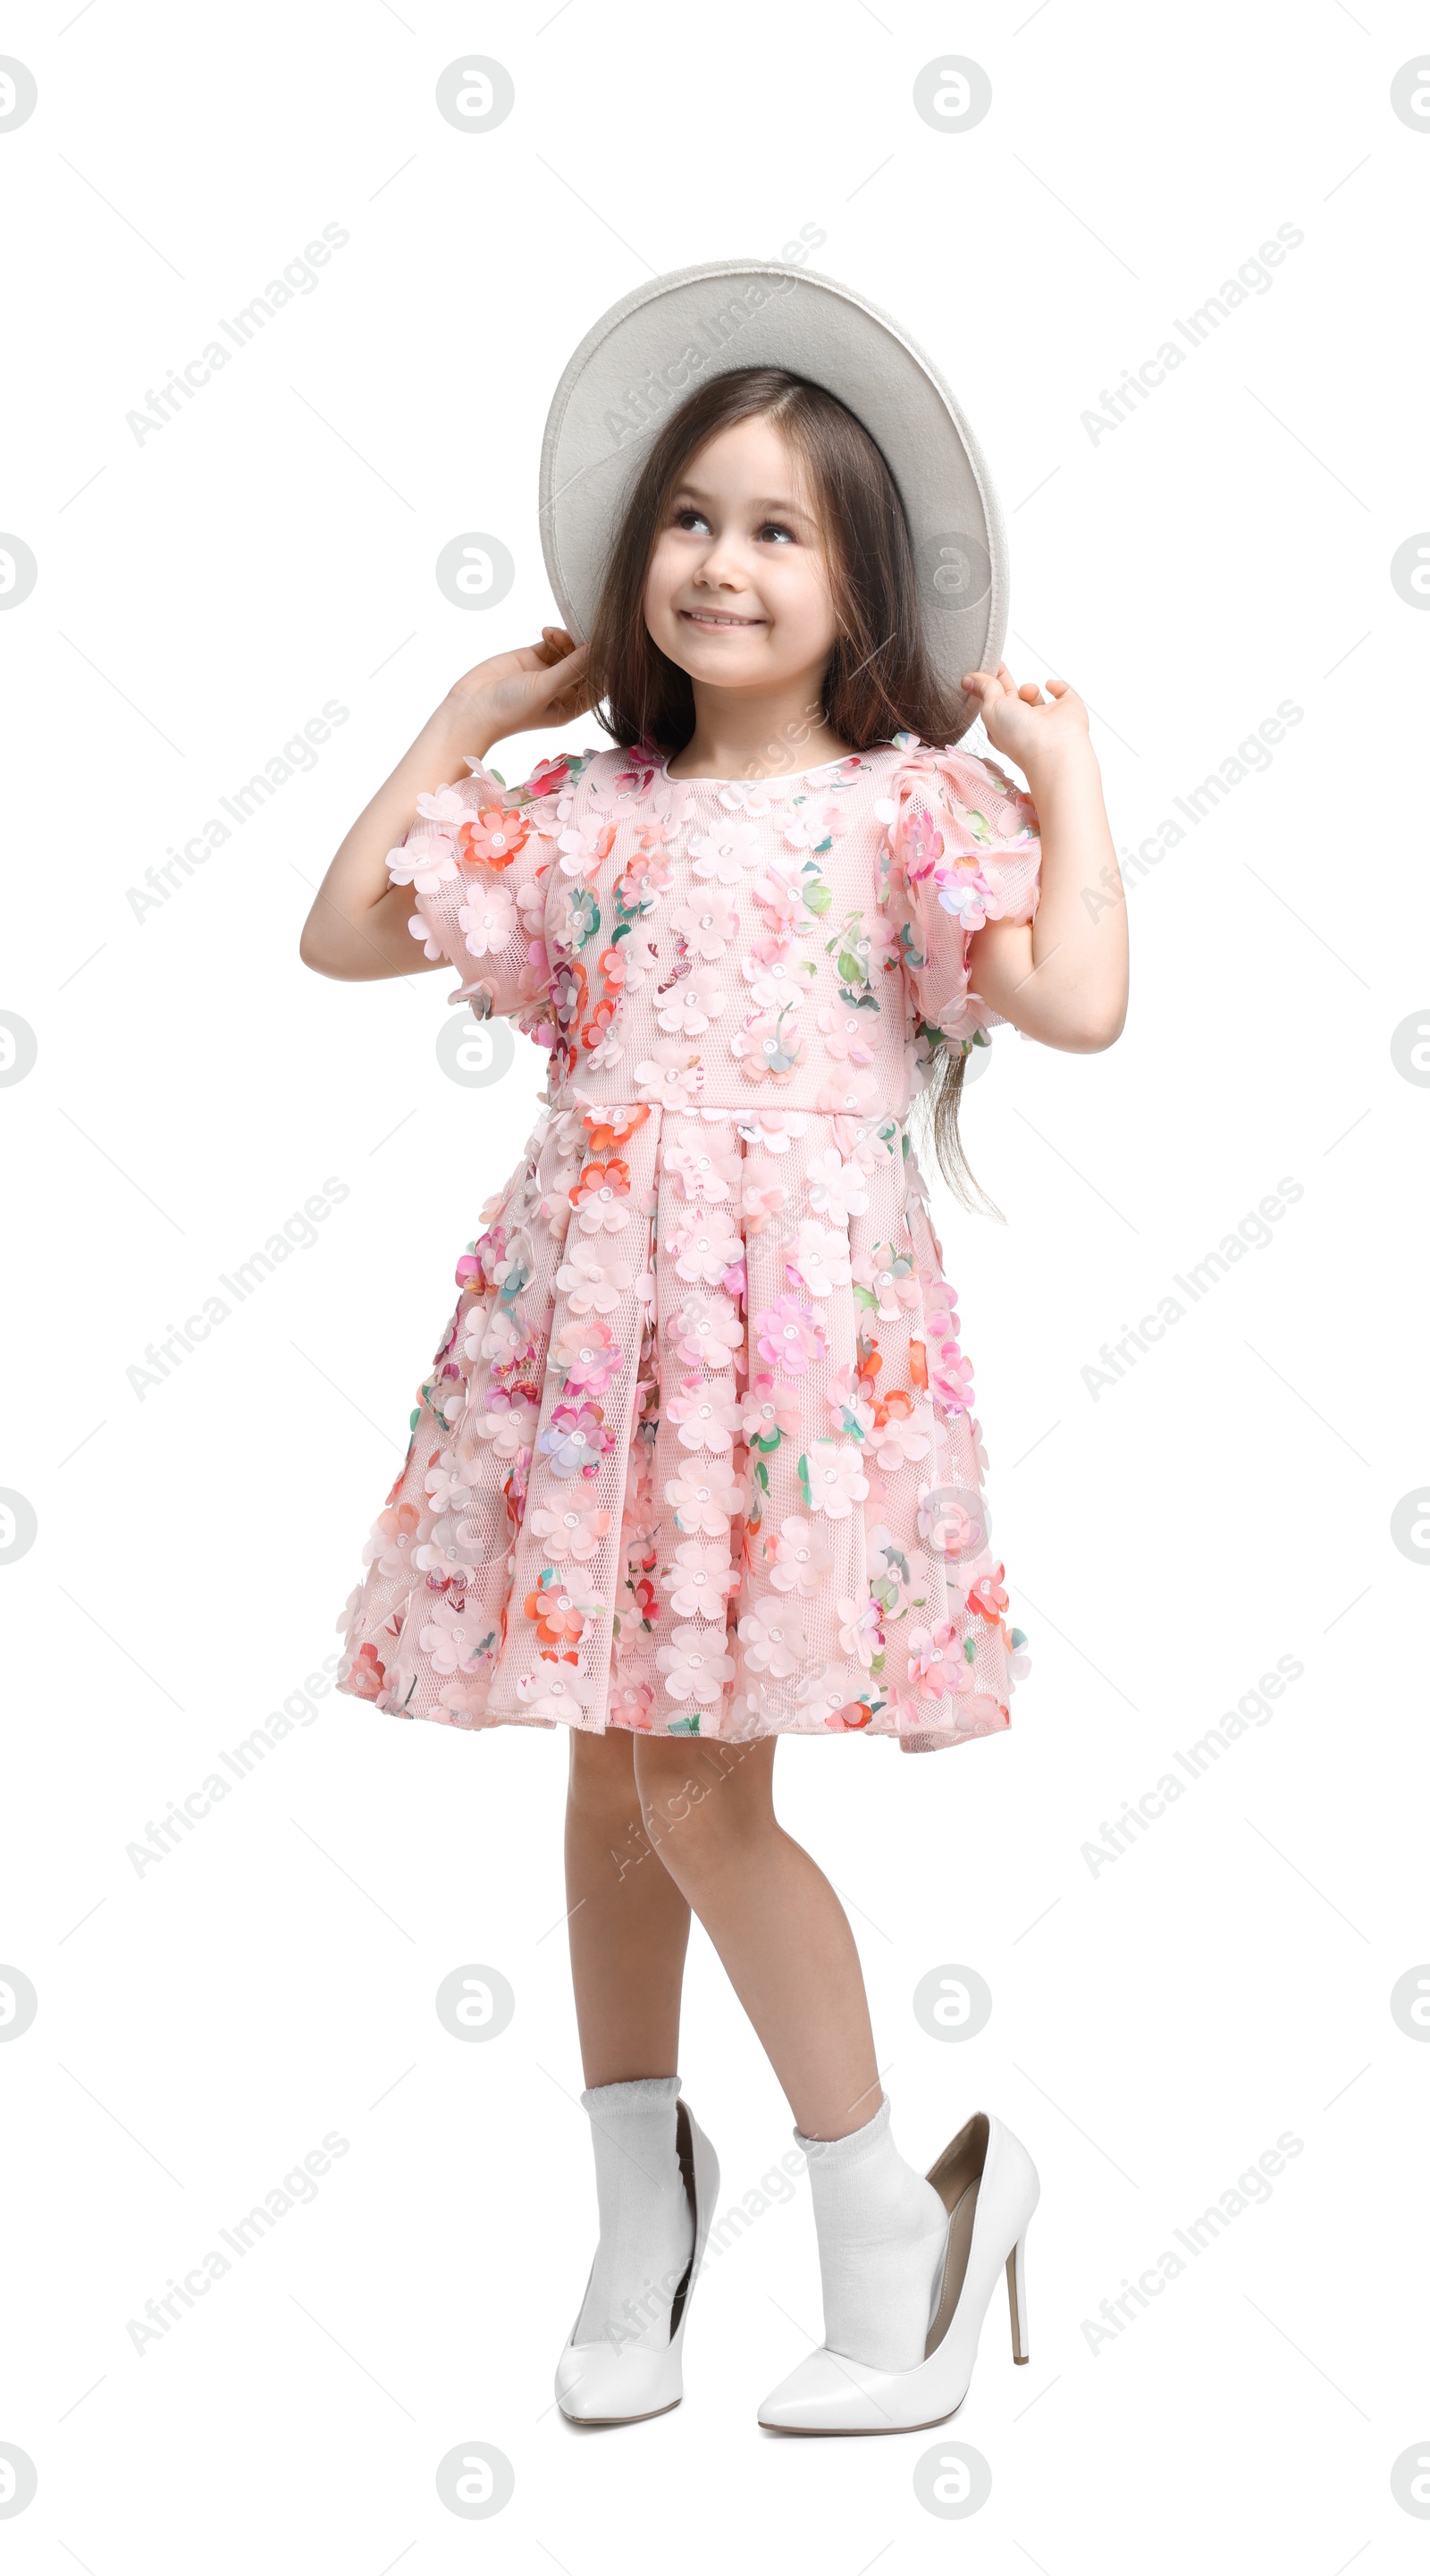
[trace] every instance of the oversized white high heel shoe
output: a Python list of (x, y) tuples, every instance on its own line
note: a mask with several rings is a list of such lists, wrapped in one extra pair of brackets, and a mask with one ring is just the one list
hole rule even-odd
[(719, 2165), (715, 2152), (682, 2098), (676, 2102), (676, 2151), (694, 2221), (694, 2243), (685, 2271), (671, 2292), (669, 2341), (655, 2348), (618, 2338), (577, 2344), (574, 2329), (558, 2364), (554, 2387), (561, 2412), (572, 2422), (594, 2427), (642, 2420), (674, 2408), (683, 2398), (682, 2346), (694, 2288), (703, 2260), (719, 2188)]
[(992, 2114), (975, 2113), (926, 2175), (948, 2209), (947, 2242), (922, 2363), (904, 2372), (881, 2372), (822, 2345), (762, 2401), (757, 2420), (767, 2429), (818, 2434), (884, 2433), (931, 2427), (955, 2412), (967, 2393), (983, 2319), (1002, 2270), (1007, 2278), (1015, 2362), (1029, 2359), (1023, 2253), (1027, 2226), (1039, 2198), (1039, 2180), (1031, 2158), (1019, 2141)]

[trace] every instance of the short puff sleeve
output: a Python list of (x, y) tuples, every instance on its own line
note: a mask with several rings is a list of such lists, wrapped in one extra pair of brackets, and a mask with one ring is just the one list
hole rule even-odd
[(892, 794), (875, 808), (888, 834), (882, 900), (894, 928), (923, 1036), (969, 1045), (978, 1031), (1003, 1024), (1002, 1017), (969, 992), (968, 942), (991, 919), (1032, 923), (1040, 895), (1040, 844), (1036, 812), (1026, 791), (1014, 785), (994, 763), (953, 746), (934, 751), (910, 736), (897, 736), (909, 754), (894, 776)]
[(430, 960), (444, 955), (463, 975), (448, 1001), (466, 1005), (477, 1018), (520, 1015), (535, 1035), (549, 1016), (549, 969), (544, 936), (547, 895), (557, 851), (558, 806), (583, 762), (569, 757), (543, 762), (523, 785), (509, 789), (481, 761), (468, 757), (469, 777), (418, 797), (418, 817), (388, 861), (391, 883), (412, 887), (417, 908), (409, 926)]

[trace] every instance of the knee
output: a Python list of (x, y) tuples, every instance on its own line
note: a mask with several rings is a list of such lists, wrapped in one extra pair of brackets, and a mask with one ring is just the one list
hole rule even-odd
[(634, 1767), (644, 1832), (673, 1875), (680, 1881), (697, 1881), (723, 1869), (773, 1829), (774, 1820), (769, 1791), (768, 1747), (699, 1746), (643, 1737), (635, 1743)]

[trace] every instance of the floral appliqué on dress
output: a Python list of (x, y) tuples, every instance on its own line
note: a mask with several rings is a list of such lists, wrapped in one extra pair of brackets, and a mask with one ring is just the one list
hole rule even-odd
[(1011, 1690), (1029, 1666), (988, 1530), (972, 1377), (905, 1118), (940, 1049), (984, 1043), (998, 1019), (969, 988), (968, 941), (987, 920), (1035, 918), (1041, 853), (1032, 803), (991, 761), (907, 736), (801, 775), (762, 782), (675, 781), (660, 752), (611, 750), (546, 761), (516, 790), (474, 760), (469, 778), (427, 795), (389, 873), (414, 891), (413, 933), (462, 972), (453, 1003), (517, 1020), (550, 1053), (549, 1108), (457, 1266), (458, 1300), (417, 1398), (410, 1448), (366, 1547), (366, 1572), (347, 1604), (338, 1688), (387, 1712), (473, 1729), (514, 1722), (749, 1740), (773, 1734), (867, 1731), (922, 1752), (1006, 1728)]

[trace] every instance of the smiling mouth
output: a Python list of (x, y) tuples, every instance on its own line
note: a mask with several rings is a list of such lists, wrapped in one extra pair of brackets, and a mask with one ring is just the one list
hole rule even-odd
[(763, 625), (765, 621), (759, 618), (742, 617), (714, 612), (695, 611), (684, 609), (676, 613), (685, 621), (713, 630), (746, 630)]

